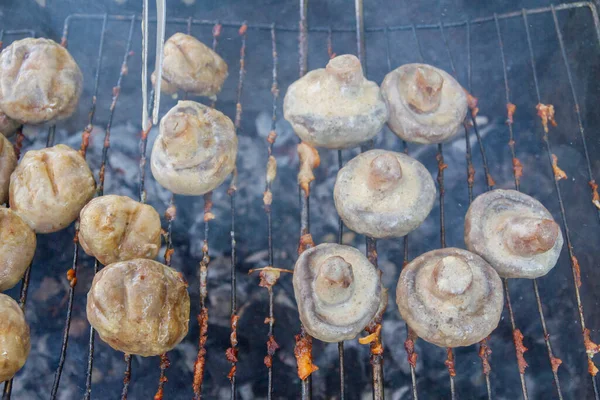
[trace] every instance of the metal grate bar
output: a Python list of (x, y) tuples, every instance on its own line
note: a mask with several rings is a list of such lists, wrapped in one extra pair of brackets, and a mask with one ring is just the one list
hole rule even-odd
[[(509, 146), (512, 158), (515, 189), (520, 192), (520, 180), (522, 173), (522, 167), (520, 162), (516, 157), (513, 127), (513, 114), (515, 110), (514, 106), (511, 102), (507, 68), (501, 29), (500, 28), (499, 20), (495, 17), (495, 24), (502, 63), (505, 92), (507, 108), (507, 122), (509, 134)], [(557, 369), (562, 361), (554, 356), (550, 340), (550, 335), (547, 329), (542, 303), (538, 288), (537, 279), (533, 279), (533, 288), (535, 295), (539, 314), (550, 363), (553, 374), (554, 381), (559, 399), (563, 398)]]
[[(127, 74), (128, 70), (127, 64), (130, 56), (130, 51), (135, 22), (135, 16), (131, 16), (131, 20), (129, 33), (125, 49), (125, 53), (116, 86), (113, 89), (113, 94), (108, 121), (105, 131), (101, 165), (99, 175), (99, 185), (97, 191), (97, 196), (102, 196), (104, 192), (105, 172), (110, 144), (110, 136), (113, 118), (120, 93), (121, 85), (123, 77)], [(86, 375), (86, 387), (84, 397), (85, 400), (89, 400), (91, 396), (92, 384), (92, 378), (95, 338), (95, 332), (94, 328), (90, 326), (90, 330), (88, 348), (88, 359)], [(97, 259), (94, 262), (94, 276), (99, 270), (100, 264)]]
[[(227, 359), (231, 362), (231, 369), (228, 375), (231, 383), (231, 400), (237, 399), (236, 383), (237, 355), (238, 355), (237, 340), (237, 324), (239, 317), (237, 314), (237, 294), (235, 269), (236, 261), (235, 217), (236, 213), (235, 208), (235, 200), (237, 188), (236, 183), (237, 172), (234, 168), (228, 193), (231, 201), (231, 228), (230, 232), (231, 242), (231, 322), (230, 347), (226, 352)], [(241, 124), (242, 113), (243, 109), (241, 101), (243, 90), (244, 79), (246, 74), (245, 64), (246, 60), (246, 47), (247, 25), (244, 23), (240, 28), (238, 32), (241, 39), (239, 70), (239, 76), (237, 90), (235, 124), (236, 133), (239, 133)]]
[[(585, 324), (584, 311), (579, 291), (581, 284), (579, 265), (573, 248), (564, 205), (558, 179), (553, 179), (562, 220), (573, 276), (575, 293), (584, 344), (587, 353), (588, 369), (592, 383), (595, 399), (598, 400), (600, 397), (597, 384), (595, 377), (597, 371), (592, 358), (598, 348), (589, 340), (590, 333)], [(521, 14), (524, 22), (528, 46), (530, 57), (530, 61), (538, 103), (541, 104), (541, 98), (532, 42), (528, 22), (528, 11), (523, 9)], [(550, 167), (554, 169), (552, 148), (548, 138), (548, 130), (544, 129), (543, 139)], [(588, 346), (592, 348), (596, 351), (588, 350)], [(551, 6), (552, 10), (558, 9)]]
[[(580, 8), (589, 8), (595, 13), (596, 11), (593, 2), (585, 1), (578, 1), (580, 2), (567, 3), (556, 5), (554, 8), (559, 11)], [(76, 13), (69, 17), (80, 19), (102, 19), (104, 14)], [(270, 31), (272, 24), (266, 23), (252, 23), (248, 25), (248, 29)], [(552, 8), (548, 6), (528, 9), (527, 12), (530, 15), (541, 14), (550, 12)], [(521, 11), (497, 14), (500, 20), (517, 18), (521, 18)], [(439, 23), (424, 23), (414, 25), (419, 30), (427, 29), (434, 30), (439, 30)], [(293, 26), (276, 26), (277, 31), (288, 32), (303, 32), (301, 25), (299, 27)], [(408, 31), (412, 29), (413, 24), (405, 25), (393, 25), (386, 27), (391, 31)], [(219, 22), (214, 20), (198, 19), (193, 19), (192, 24), (197, 25), (211, 26)], [(305, 27), (305, 33), (312, 32), (318, 32), (327, 33), (330, 27), (320, 26), (309, 27)], [(476, 18), (469, 21), (472, 24), (481, 24), (495, 21), (493, 16)], [(342, 28), (332, 28), (333, 33), (355, 33), (357, 28), (344, 27)], [(166, 23), (175, 24), (187, 24), (189, 18), (168, 18)], [(224, 27), (239, 27), (244, 21), (235, 21), (229, 20), (220, 22)], [(378, 32), (384, 32), (386, 28), (384, 25), (365, 28), (365, 33)], [(445, 24), (445, 27), (462, 27), (469, 23), (465, 20)], [(108, 19), (115, 20), (126, 20), (130, 17), (126, 15), (110, 15)], [(600, 37), (600, 24), (596, 24), (598, 34)], [(148, 22), (156, 22), (156, 18), (150, 18)], [(308, 0), (300, 0), (300, 4), (307, 3)], [(136, 19), (141, 20), (139, 16)]]
[[(77, 283), (77, 279), (76, 275), (79, 261), (79, 242), (78, 238), (79, 230), (79, 218), (75, 223), (75, 232), (73, 241), (74, 245), (73, 261), (71, 269), (67, 273), (67, 278), (69, 282), (69, 289), (67, 311), (61, 349), (58, 367), (57, 367), (50, 397), (52, 400), (56, 399), (66, 356), (69, 338), (69, 332), (71, 321), (75, 287)], [(85, 158), (93, 125), (95, 115), (100, 73), (102, 65), (102, 56), (108, 16), (106, 13), (103, 19), (97, 61), (93, 96), (92, 103), (89, 114), (89, 121), (82, 134), (82, 141), (80, 151), (81, 155)], [(68, 27), (69, 19), (67, 18), (65, 22), (65, 27), (64, 31), (68, 33)], [(68, 38), (65, 34), (62, 39), (62, 43), (66, 46)]]
[[(204, 237), (202, 251), (203, 255), (199, 265), (199, 272), (200, 312), (197, 317), (200, 330), (198, 342), (198, 351), (196, 360), (194, 364), (193, 382), (194, 400), (200, 400), (202, 397), (202, 386), (204, 378), (206, 355), (206, 343), (208, 339), (208, 308), (206, 307), (208, 266), (210, 262), (209, 247), (209, 222), (215, 218), (211, 211), (213, 206), (212, 197), (212, 192), (209, 192), (204, 195)], [(218, 21), (214, 24), (212, 32), (213, 36), (212, 50), (216, 52), (218, 44), (218, 40), (221, 34), (222, 26)], [(210, 106), (214, 108), (216, 102), (216, 98)]]

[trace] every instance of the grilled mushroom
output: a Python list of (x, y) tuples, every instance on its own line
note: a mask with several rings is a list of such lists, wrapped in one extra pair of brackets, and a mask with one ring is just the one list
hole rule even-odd
[(24, 314), (18, 304), (10, 297), (0, 293), (0, 382), (8, 381), (22, 368), (26, 361), (30, 350), (30, 334), (29, 327), (25, 320)]
[(489, 335), (497, 326), (500, 319), (503, 306), (502, 284), (500, 278), (493, 268), (477, 255), (461, 249), (453, 248), (446, 248), (428, 252), (415, 259), (403, 268), (397, 287), (397, 302), (400, 313), (409, 326), (422, 338), (427, 341), (442, 347), (452, 347), (467, 346), (476, 343)]
[(17, 165), (17, 158), (13, 146), (7, 138), (0, 134), (0, 205), (5, 204), (8, 200), (10, 177)]
[(318, 69), (310, 72), (289, 87), (284, 100), (284, 116), (291, 124), (296, 134), (305, 142), (312, 146), (333, 149), (341, 149), (354, 147), (372, 138), (380, 131), (388, 117), (388, 111), (379, 89), (375, 83), (365, 79), (359, 59), (352, 55), (341, 55), (330, 60), (325, 69)]
[(455, 79), (444, 71), (426, 64), (405, 64), (387, 74), (381, 86), (382, 92), (390, 112), (388, 125), (393, 132), (405, 141), (425, 144), (445, 142), (455, 136), (466, 115), (468, 106), (466, 92)]
[(465, 242), (468, 249), (482, 257), (493, 266), (501, 277), (510, 278), (536, 278), (546, 275), (556, 264), (563, 245), (563, 238), (560, 228), (550, 213), (540, 202), (529, 196), (513, 190), (503, 190), (497, 189), (478, 196), (470, 206), (465, 218)]
[(404, 154), (382, 150), (370, 150), (349, 161), (338, 173), (334, 189), (334, 197), (336, 209), (346, 226), (355, 232), (376, 238), (387, 238), (404, 236), (419, 226), (429, 214), (435, 201), (436, 189), (432, 177), (424, 166), (416, 160)]
[(311, 336), (326, 342), (336, 342), (355, 338), (372, 320), (379, 308), (382, 293), (379, 273), (361, 252), (352, 247), (335, 244), (322, 244), (304, 251), (296, 262), (293, 277), (294, 290), (301, 320), (305, 329)]
[(190, 301), (185, 280), (177, 271), (158, 262), (146, 259), (136, 259), (114, 263), (104, 268), (94, 277), (87, 299), (87, 317), (90, 323), (97, 331), (101, 339), (115, 349), (125, 353), (146, 356), (160, 355), (174, 348), (187, 335), (190, 310)]
[(38, 233), (46, 233), (55, 232), (66, 227), (76, 219), (84, 205), (94, 196), (95, 184), (93, 176), (84, 158), (76, 151), (65, 145), (60, 144), (53, 147), (27, 152), (11, 176), (9, 192), (11, 210), (16, 212)]
[(202, 195), (218, 187), (234, 169), (237, 153), (238, 141), (233, 123), (227, 116), (214, 109), (192, 101), (181, 101), (162, 118), (160, 125), (160, 133), (154, 144), (151, 157), (151, 167), (153, 175), (158, 182), (164, 187), (175, 193), (185, 195)]
[(26, 270), (31, 263), (35, 252), (36, 244), (36, 236), (32, 229), (13, 211), (6, 208), (0, 207), (0, 291), (5, 291), (15, 286), (23, 276)]
[(35, 124), (67, 118), (73, 113), (78, 103), (82, 88), (82, 74), (75, 61), (66, 49), (52, 40), (40, 38), (26, 38), (13, 43), (0, 53), (0, 108), (8, 117), (23, 123)]
[[(172, 94), (180, 90), (201, 96), (214, 97), (219, 93), (224, 82), (228, 75), (228, 67), (224, 60), (215, 52), (192, 36), (181, 33), (176, 33), (164, 43), (163, 75), (162, 75), (161, 92)], [(151, 76), (154, 85), (156, 80), (156, 71)]]
[(81, 210), (79, 238), (81, 246), (87, 254), (92, 256), (105, 265), (111, 264), (118, 261), (123, 261), (138, 258), (147, 258), (152, 259), (156, 257), (160, 248), (161, 240), (161, 227), (160, 216), (153, 207), (133, 200), (125, 196), (107, 195), (93, 199)]
[(14, 134), (21, 124), (17, 121), (10, 118), (7, 115), (0, 111), (0, 133), (6, 137), (10, 137)]

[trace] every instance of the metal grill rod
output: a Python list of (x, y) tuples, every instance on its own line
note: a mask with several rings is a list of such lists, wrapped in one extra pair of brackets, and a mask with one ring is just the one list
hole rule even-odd
[[(559, 399), (563, 399), (558, 372), (558, 368), (557, 359), (554, 355), (550, 340), (550, 335), (547, 329), (542, 303), (537, 282), (537, 279), (533, 279), (533, 288), (536, 299), (539, 314), (550, 363)], [(508, 108), (509, 117), (507, 122), (509, 133), (509, 146), (513, 162), (513, 173), (516, 191), (520, 191), (520, 171), (519, 169), (520, 163), (516, 157), (514, 135), (512, 123), (512, 116), (511, 112)], [(499, 22), (496, 17), (495, 23), (503, 69), (503, 75), (507, 108), (511, 104), (509, 83), (508, 82), (508, 75), (504, 50), (504, 46)]]
[[(110, 144), (110, 135), (114, 114), (120, 93), (121, 85), (124, 76), (127, 72), (127, 65), (129, 58), (132, 39), (135, 23), (135, 16), (132, 16), (128, 38), (125, 48), (125, 53), (116, 86), (113, 89), (113, 98), (111, 103), (109, 116), (105, 131), (101, 165), (99, 175), (99, 185), (97, 191), (98, 196), (102, 196), (104, 192), (105, 172)], [(94, 328), (90, 326), (89, 334), (88, 353), (88, 359), (86, 375), (86, 387), (84, 395), (84, 400), (89, 400), (91, 396), (92, 384), (92, 378), (95, 338), (95, 332)], [(100, 264), (97, 259), (94, 262), (94, 276), (99, 270)]]
[[(580, 295), (578, 277), (580, 273), (578, 269), (579, 267), (572, 244), (561, 190), (557, 180), (553, 179), (560, 210), (569, 255), (573, 275), (576, 300), (578, 307), (578, 312), (585, 346), (586, 342), (586, 329), (583, 306)], [(528, 21), (528, 10), (522, 9), (522, 15), (525, 28), (530, 58), (530, 62), (538, 103), (541, 103), (541, 98), (533, 48)], [(588, 363), (588, 369), (590, 373), (594, 394), (596, 400), (600, 399), (597, 383), (593, 371), (594, 364), (592, 358), (594, 354), (587, 353)], [(547, 156), (551, 169), (553, 164), (552, 157), (553, 154), (547, 133), (545, 131), (542, 138), (545, 145)]]

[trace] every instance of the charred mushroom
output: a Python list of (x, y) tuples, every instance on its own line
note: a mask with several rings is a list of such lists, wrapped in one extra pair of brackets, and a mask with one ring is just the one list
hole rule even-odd
[(91, 172), (84, 158), (76, 151), (65, 145), (60, 144), (53, 147), (27, 152), (11, 176), (9, 193), (11, 209), (19, 214), (32, 228), (36, 233), (46, 233), (55, 232), (66, 227), (75, 220), (86, 203), (93, 197), (95, 190), (95, 183)]
[(161, 227), (160, 216), (153, 207), (138, 202), (124, 196), (108, 195), (94, 198), (81, 210), (79, 238), (81, 246), (86, 253), (94, 257), (104, 265), (137, 258), (147, 258), (152, 259), (156, 257), (160, 248), (161, 240)]
[(26, 270), (30, 265), (34, 255), (36, 246), (36, 235), (32, 230), (16, 213), (9, 209), (0, 207), (0, 291), (5, 291), (15, 286), (23, 276)]
[[(228, 75), (228, 67), (224, 60), (215, 52), (192, 36), (181, 33), (176, 33), (164, 43), (164, 53), (161, 92), (172, 94), (180, 90), (201, 96), (214, 97), (219, 93), (224, 82)], [(154, 85), (156, 80), (155, 72), (151, 77)]]
[(466, 92), (455, 79), (444, 71), (426, 64), (405, 64), (387, 74), (382, 84), (381, 89), (390, 113), (388, 124), (390, 128), (394, 133), (405, 141), (425, 144), (445, 142), (455, 136), (464, 120), (468, 107)]
[(10, 181), (10, 177), (17, 165), (17, 158), (13, 146), (7, 138), (0, 134), (0, 205), (7, 203), (8, 199)]
[(376, 238), (387, 238), (404, 236), (418, 227), (429, 214), (435, 201), (436, 189), (432, 177), (424, 166), (416, 160), (404, 154), (382, 150), (370, 150), (349, 161), (338, 173), (334, 189), (334, 198), (337, 211), (346, 226), (355, 232)]
[(325, 69), (318, 69), (310, 72), (289, 87), (284, 100), (284, 116), (291, 124), (296, 134), (305, 142), (312, 146), (333, 149), (341, 149), (354, 147), (374, 137), (382, 128), (388, 117), (388, 111), (379, 89), (375, 83), (365, 79), (359, 59), (352, 55), (341, 55), (330, 60)]
[(29, 327), (25, 320), (24, 314), (18, 304), (10, 297), (0, 293), (0, 382), (8, 381), (22, 368), (26, 361), (30, 350), (30, 334)]
[(0, 111), (0, 134), (6, 137), (10, 137), (14, 134), (21, 124), (17, 121), (10, 118), (7, 115)]
[(97, 331), (101, 339), (115, 349), (123, 352), (147, 357), (163, 354), (175, 347), (187, 335), (190, 310), (190, 301), (185, 280), (177, 271), (158, 262), (146, 259), (136, 259), (114, 263), (104, 268), (94, 277), (87, 299), (87, 317), (90, 323)]
[(25, 123), (35, 124), (67, 118), (73, 113), (78, 103), (82, 88), (82, 74), (77, 64), (67, 50), (52, 40), (40, 38), (26, 38), (13, 43), (0, 53), (0, 109), (10, 118)]
[(470, 206), (465, 218), (465, 244), (469, 250), (481, 256), (494, 267), (500, 276), (506, 278), (536, 278), (546, 275), (556, 264), (563, 245), (563, 237), (560, 228), (550, 213), (540, 202), (529, 196), (513, 190), (503, 190), (497, 189), (478, 196)]
[(293, 276), (294, 290), (301, 320), (305, 329), (311, 336), (326, 342), (336, 342), (355, 338), (372, 320), (379, 308), (382, 292), (379, 273), (361, 252), (352, 247), (335, 244), (322, 244), (303, 251), (296, 263)]
[(502, 281), (493, 268), (477, 255), (461, 249), (453, 248), (446, 248), (428, 252), (415, 259), (403, 268), (397, 287), (397, 302), (401, 316), (414, 331), (424, 340), (442, 347), (451, 347), (468, 346), (478, 342), (488, 336), (498, 325), (503, 307)]
[(238, 142), (234, 126), (229, 118), (217, 110), (192, 101), (181, 101), (162, 118), (160, 125), (160, 132), (154, 144), (151, 157), (151, 167), (153, 175), (158, 182), (164, 187), (175, 193), (185, 195), (202, 195), (218, 187), (235, 168)]

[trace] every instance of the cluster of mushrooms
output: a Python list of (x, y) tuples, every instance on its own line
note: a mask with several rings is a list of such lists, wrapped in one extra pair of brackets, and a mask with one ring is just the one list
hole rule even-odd
[[(29, 151), (19, 161), (8, 138), (21, 125), (53, 122), (69, 117), (77, 107), (82, 85), (82, 73), (67, 50), (49, 39), (25, 39), (14, 43), (0, 53), (0, 178), (0, 203), (10, 207), (0, 207), (0, 292), (15, 286), (31, 263), (36, 249), (36, 235), (60, 231), (79, 218), (79, 242), (85, 252), (106, 266), (94, 277), (87, 299), (87, 318), (105, 343), (125, 353), (146, 356), (161, 355), (176, 346), (188, 332), (190, 301), (185, 280), (175, 269), (155, 261), (161, 246), (161, 220), (155, 208), (124, 196), (108, 195), (97, 197), (94, 177), (82, 154), (64, 145)], [(535, 199), (512, 190), (494, 190), (478, 197), (470, 207), (465, 220), (465, 243), (469, 251), (450, 247), (425, 253), (403, 268), (397, 288), (397, 302), (401, 315), (420, 337), (439, 346), (467, 346), (487, 337), (499, 322), (503, 301), (501, 278), (534, 278), (546, 274), (556, 263), (564, 239), (550, 213)], [(386, 123), (401, 139), (416, 143), (438, 143), (454, 138), (467, 112), (467, 95), (454, 78), (443, 71), (425, 64), (406, 64), (389, 73), (380, 87), (365, 78), (359, 60), (350, 54), (333, 58), (324, 69), (313, 70), (290, 86), (284, 100), (284, 114), (305, 145), (335, 149), (351, 148), (374, 137)], [(377, 239), (401, 237), (418, 228), (429, 215), (436, 197), (436, 186), (426, 167), (408, 155), (384, 150), (369, 150), (352, 159), (339, 171), (334, 190), (335, 206), (345, 225), (354, 231)], [(328, 343), (355, 338), (388, 303), (378, 270), (354, 247), (322, 243), (303, 252), (295, 265), (293, 283), (301, 321), (309, 334)], [(222, 112), (193, 101), (180, 101), (162, 118), (151, 156), (151, 171), (157, 182), (175, 194), (199, 196), (214, 190), (234, 171), (238, 146), (235, 126)], [(227, 64), (216, 53), (191, 36), (177, 33), (165, 43), (162, 90), (167, 93), (182, 91), (215, 99), (227, 76)], [(9, 380), (24, 364), (30, 348), (29, 329), (20, 306), (9, 297), (0, 293), (0, 381)]]
[[(503, 307), (502, 278), (535, 278), (545, 275), (556, 264), (563, 242), (561, 231), (546, 208), (533, 198), (513, 190), (494, 190), (478, 197), (469, 208), (465, 220), (465, 243), (468, 250), (447, 248), (427, 252), (404, 266), (397, 285), (396, 300), (401, 316), (418, 336), (429, 342), (445, 347), (469, 346), (487, 337), (498, 325)], [(325, 68), (311, 71), (290, 86), (284, 99), (284, 115), (305, 145), (339, 150), (356, 146), (373, 138), (385, 124), (399, 137), (408, 142), (426, 144), (442, 143), (456, 136), (468, 110), (467, 93), (451, 75), (433, 66), (422, 64), (405, 64), (387, 74), (380, 87), (365, 78), (358, 57), (343, 54), (331, 59)], [(402, 237), (419, 227), (430, 213), (436, 198), (436, 188), (431, 175), (421, 163), (405, 154), (378, 149), (364, 152), (349, 161), (338, 173), (333, 193), (336, 209), (348, 229), (375, 239)], [(322, 341), (335, 342), (354, 338), (372, 322), (387, 302), (387, 294), (381, 283), (379, 271), (355, 248), (336, 244), (322, 244), (302, 252), (295, 266), (293, 281), (301, 321), (308, 334)]]

